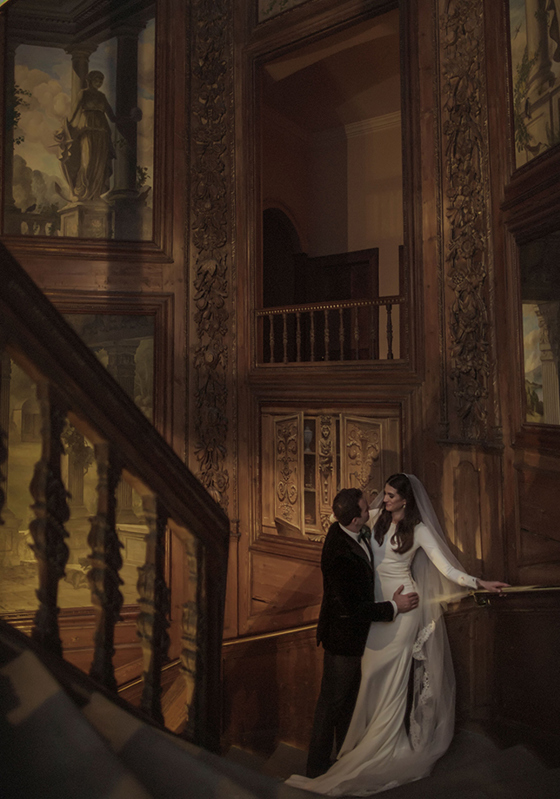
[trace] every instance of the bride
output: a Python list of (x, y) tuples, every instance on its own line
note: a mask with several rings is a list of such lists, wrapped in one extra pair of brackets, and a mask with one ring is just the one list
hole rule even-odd
[[(360, 688), (351, 722), (337, 760), (326, 773), (313, 779), (294, 774), (288, 781), (289, 785), (331, 796), (367, 796), (428, 775), (434, 763), (447, 749), (453, 736), (455, 683), (443, 615), (447, 601), (457, 600), (469, 589), (478, 588), (498, 592), (508, 584), (480, 580), (465, 573), (447, 545), (430, 500), (422, 483), (414, 475), (396, 474), (388, 478), (383, 493), (376, 498), (370, 511), (370, 524), (373, 528), (372, 546), (374, 559), (376, 601), (389, 600), (397, 588), (404, 584), (404, 591), (418, 591), (421, 603), (415, 610), (398, 615), (391, 624), (371, 623), (361, 664), (362, 672)], [(408, 700), (411, 667), (413, 684), (412, 704)]]

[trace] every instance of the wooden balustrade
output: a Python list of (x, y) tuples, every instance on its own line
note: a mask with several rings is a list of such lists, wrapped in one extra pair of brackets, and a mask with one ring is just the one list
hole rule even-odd
[[(393, 347), (394, 335), (393, 310), (396, 305), (401, 310), (401, 323), (405, 300), (404, 296), (392, 296), (369, 300), (354, 300), (297, 305), (275, 308), (268, 308), (255, 311), (257, 330), (257, 339), (260, 343), (258, 364), (282, 364), (365, 360), (394, 359)], [(379, 308), (384, 308), (386, 312), (386, 336), (383, 348), (379, 345)], [(400, 344), (401, 350), (406, 344), (401, 338)]]
[[(0, 243), (0, 350), (20, 366), (36, 383), (42, 425), (40, 458), (36, 465), (30, 487), (35, 518), (30, 525), (38, 571), (38, 609), (33, 622), (32, 638), (54, 655), (63, 655), (59, 626), (58, 588), (68, 560), (66, 524), (70, 515), (67, 489), (63, 482), (61, 468), (64, 429), (67, 421), (94, 446), (97, 475), (97, 509), (91, 521), (88, 543), (90, 549), (88, 577), (95, 616), (94, 651), (90, 675), (111, 690), (117, 689), (113, 664), (115, 628), (123, 602), (119, 572), (122, 565), (116, 522), (117, 486), (122, 476), (140, 495), (147, 529), (145, 564), (138, 570), (139, 611), (137, 625), (143, 656), (143, 681), (142, 710), (161, 723), (161, 668), (167, 657), (170, 598), (165, 579), (165, 542), (168, 531), (183, 545), (187, 575), (183, 597), (175, 597), (174, 604), (183, 608), (181, 670), (187, 686), (186, 735), (193, 742), (215, 750), (219, 744), (220, 655), (230, 526), (226, 515), (23, 270), (7, 250)], [(9, 450), (7, 430), (0, 432), (0, 470)], [(0, 488), (0, 514), (5, 504), (5, 492)]]

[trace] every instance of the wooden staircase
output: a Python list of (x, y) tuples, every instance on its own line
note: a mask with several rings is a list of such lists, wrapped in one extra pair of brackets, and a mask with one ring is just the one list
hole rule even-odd
[(212, 753), (170, 733), (139, 710), (133, 708), (101, 687), (75, 667), (46, 652), (23, 634), (0, 620), (0, 796), (4, 799), (143, 799), (235, 799), (302, 799), (310, 794), (285, 786), (280, 782)]
[[(89, 674), (96, 682), (116, 695), (117, 685), (113, 663), (115, 631), (123, 603), (119, 573), (122, 563), (116, 525), (117, 485), (122, 478), (140, 495), (147, 531), (145, 564), (138, 569), (138, 592), (137, 627), (142, 652), (140, 705), (146, 716), (162, 724), (162, 673), (169, 661), (170, 587), (166, 584), (168, 547), (171, 537), (181, 557), (182, 572), (174, 582), (175, 629), (177, 670), (180, 675), (181, 728), (185, 739), (217, 751), (220, 731), (220, 658), (230, 525), (224, 512), (15, 260), (8, 250), (0, 243), (0, 349), (4, 369), (8, 357), (33, 379), (36, 385), (41, 427), (41, 453), (29, 488), (35, 518), (29, 525), (38, 570), (38, 609), (30, 626), (31, 638), (41, 651), (59, 658), (65, 655), (59, 626), (58, 587), (64, 575), (69, 553), (65, 525), (69, 518), (68, 493), (62, 478), (63, 431), (68, 423), (92, 444), (98, 476), (96, 513), (92, 516), (88, 542), (90, 548), (88, 577), (95, 616), (93, 657)], [(7, 429), (0, 431), (0, 468), (9, 455)], [(0, 491), (0, 514), (5, 503), (4, 491)], [(25, 624), (12, 617), (12, 623), (25, 629)], [(7, 383), (0, 373), (0, 385)], [(3, 395), (3, 411), (8, 400)]]

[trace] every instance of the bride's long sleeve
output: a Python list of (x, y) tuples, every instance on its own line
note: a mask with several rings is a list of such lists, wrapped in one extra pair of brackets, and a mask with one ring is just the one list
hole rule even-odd
[(477, 579), (456, 568), (451, 565), (439, 547), (437, 540), (427, 527), (422, 522), (415, 527), (414, 536), (417, 543), (424, 551), (434, 565), (445, 577), (461, 586), (476, 589), (477, 587)]

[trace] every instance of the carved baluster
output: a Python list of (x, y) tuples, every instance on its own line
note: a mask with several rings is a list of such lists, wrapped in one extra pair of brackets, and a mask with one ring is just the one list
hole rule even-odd
[(355, 360), (359, 360), (359, 346), (360, 340), (359, 317), (359, 313), (358, 308), (354, 308), (354, 334), (355, 356)]
[(183, 734), (190, 741), (196, 740), (198, 716), (197, 707), (197, 701), (200, 695), (197, 691), (197, 676), (198, 643), (200, 639), (198, 598), (199, 592), (199, 566), (200, 548), (194, 536), (190, 536), (184, 545), (188, 572), (185, 601), (182, 616), (182, 648), (180, 656), (180, 670), (186, 684), (186, 691), (187, 719)]
[(330, 341), (329, 318), (329, 311), (326, 307), (324, 310), (324, 339), (325, 357), (325, 361), (329, 361), (329, 347)]
[(282, 313), (283, 329), (283, 362), (284, 364), (288, 363), (288, 354), (287, 350), (288, 344), (287, 316), (286, 311)]
[(97, 513), (92, 519), (92, 524), (88, 539), (88, 543), (91, 548), (90, 562), (91, 568), (88, 574), (96, 620), (94, 639), (94, 655), (89, 675), (111, 690), (117, 689), (112, 660), (114, 652), (114, 633), (115, 623), (119, 620), (123, 599), (120, 589), (123, 582), (119, 575), (122, 565), (121, 548), (116, 529), (116, 493), (121, 473), (121, 468), (109, 443), (105, 442), (95, 445), (95, 457), (97, 464), (98, 479), (97, 490)]
[(155, 720), (163, 724), (163, 716), (161, 708), (161, 667), (166, 658), (169, 645), (169, 638), (167, 633), (169, 606), (169, 595), (164, 576), (165, 550), (165, 536), (167, 515), (158, 499), (153, 494), (143, 497), (143, 508), (149, 532), (146, 539), (146, 564), (138, 569), (139, 577), (137, 585), (139, 594), (140, 611), (137, 622), (138, 634), (141, 640), (144, 661), (143, 676), (144, 683), (141, 704), (142, 709)]
[(36, 465), (30, 487), (30, 492), (34, 500), (32, 507), (36, 517), (29, 527), (34, 543), (32, 547), (38, 562), (38, 577), (39, 587), (36, 593), (39, 600), (39, 607), (35, 616), (32, 638), (55, 654), (62, 656), (62, 645), (59, 635), (57, 597), (59, 581), (64, 574), (69, 552), (65, 539), (69, 536), (64, 527), (70, 515), (67, 499), (68, 495), (61, 478), (61, 458), (63, 451), (61, 436), (66, 422), (65, 411), (60, 404), (53, 388), (46, 381), (37, 384), (37, 397), (40, 407), (42, 423), (42, 457)]
[(310, 336), (311, 352), (310, 359), (312, 362), (315, 361), (315, 327), (314, 316), (315, 312), (313, 309), (310, 313)]
[(273, 313), (268, 315), (269, 323), (269, 336), (270, 358), (270, 363), (274, 363), (274, 348), (275, 344), (274, 329), (274, 317)]
[(393, 359), (392, 345), (393, 339), (392, 311), (392, 304), (388, 303), (386, 306), (387, 316), (387, 359)]
[(371, 314), (370, 323), (371, 331), (370, 335), (371, 339), (371, 352), (370, 357), (373, 359), (379, 359), (378, 331), (378, 322), (377, 309), (375, 305), (372, 305), (370, 311), (371, 309)]
[(340, 360), (343, 361), (344, 359), (344, 344), (345, 336), (344, 329), (343, 312), (343, 308), (339, 308), (339, 336), (340, 356)]
[(296, 361), (299, 362), (301, 361), (301, 315), (300, 311), (296, 311)]

